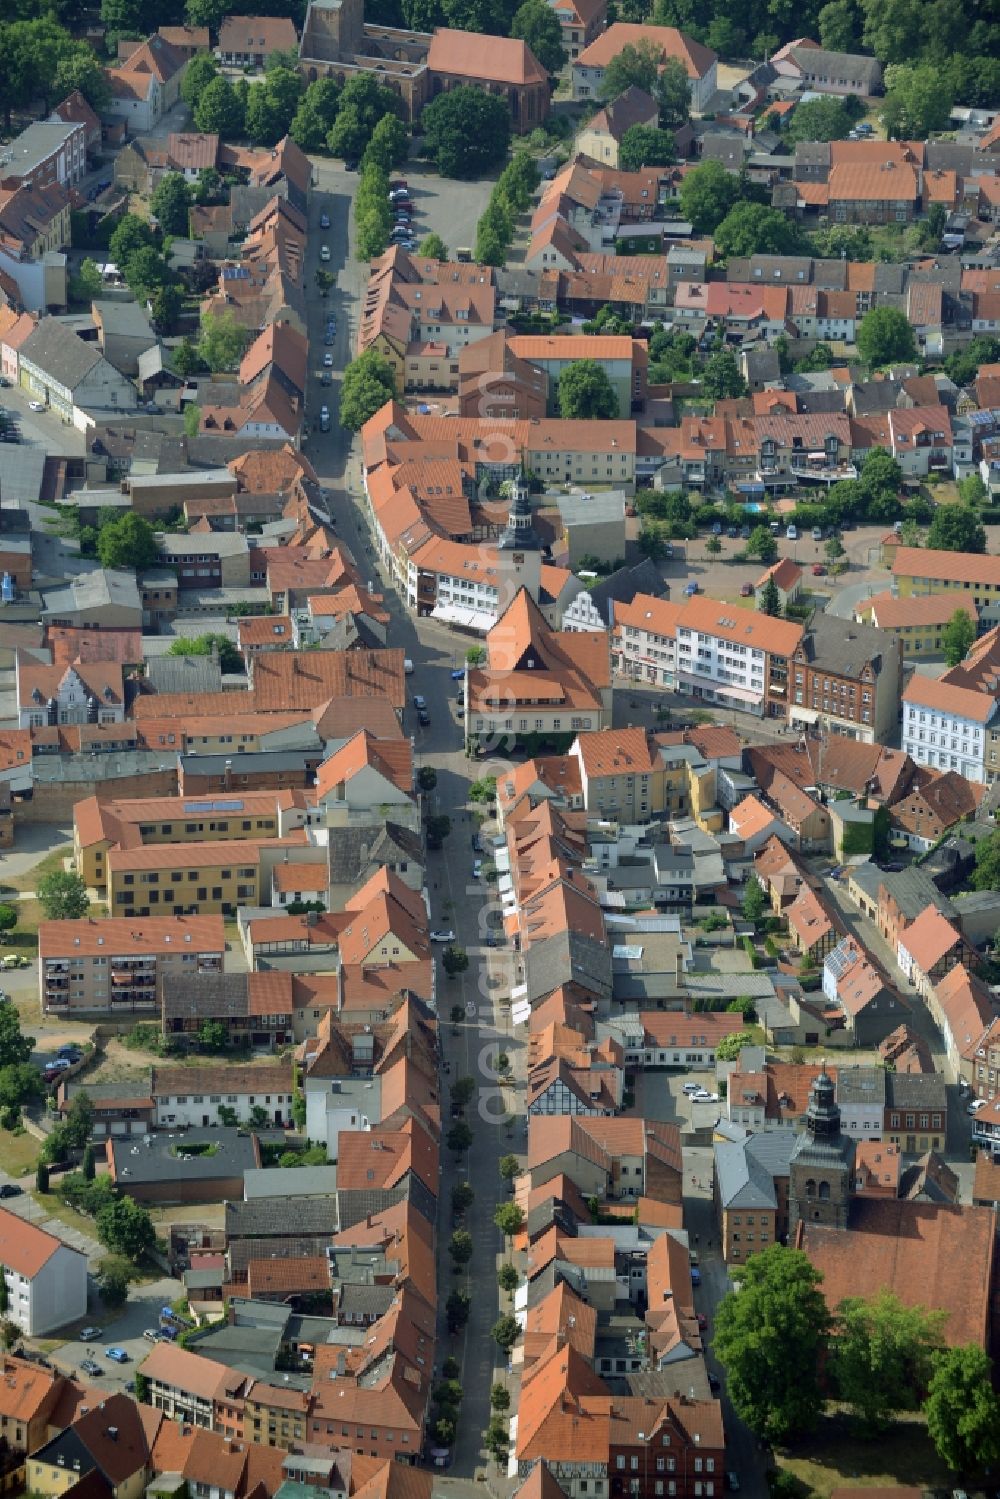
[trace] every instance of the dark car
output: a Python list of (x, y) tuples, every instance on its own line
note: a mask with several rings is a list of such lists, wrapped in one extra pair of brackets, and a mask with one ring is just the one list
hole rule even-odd
[(95, 1361), (91, 1359), (85, 1359), (80, 1366), (83, 1373), (91, 1377), (99, 1377), (104, 1372), (99, 1364)]
[(713, 1393), (718, 1393), (722, 1387), (719, 1379), (714, 1373), (709, 1373), (708, 1378), (710, 1389)]
[(739, 534), (737, 526), (731, 526), (727, 528), (727, 536), (731, 539), (736, 539)]
[(12, 1198), (23, 1195), (23, 1189), (15, 1184), (11, 1183), (5, 1183), (0, 1186), (0, 1199), (5, 1199)]
[(431, 721), (430, 716), (426, 709), (422, 709), (418, 711), (418, 717), (419, 723), (423, 726), (429, 725)]

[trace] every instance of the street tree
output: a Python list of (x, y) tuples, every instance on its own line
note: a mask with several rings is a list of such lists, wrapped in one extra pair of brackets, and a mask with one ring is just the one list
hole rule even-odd
[(966, 609), (959, 608), (952, 615), (942, 634), (942, 645), (946, 660), (949, 667), (957, 666), (966, 656), (976, 637), (976, 627)]
[(442, 958), (442, 964), (448, 977), (453, 978), (468, 969), (469, 961), (466, 951), (461, 947), (450, 943), (445, 949)]
[(850, 1407), (867, 1434), (885, 1429), (895, 1412), (915, 1409), (930, 1380), (935, 1352), (941, 1347), (944, 1313), (905, 1305), (885, 1287), (873, 1299), (850, 1298), (839, 1304), (832, 1350), (832, 1375), (840, 1398)]
[(474, 1190), (468, 1182), (460, 1181), (453, 1186), (451, 1194), (451, 1202), (453, 1213), (458, 1214), (464, 1213), (471, 1205), (475, 1196)]
[(525, 1224), (525, 1216), (521, 1207), (512, 1202), (504, 1202), (497, 1206), (494, 1215), (494, 1222), (506, 1238), (511, 1238), (522, 1230)]
[(363, 165), (375, 163), (387, 173), (400, 167), (406, 160), (409, 147), (409, 137), (407, 129), (402, 120), (394, 114), (387, 114), (377, 122), (364, 153)]
[(447, 261), (449, 252), (447, 246), (438, 234), (432, 230), (421, 242), (418, 248), (418, 255), (443, 262)]
[(760, 525), (753, 529), (747, 541), (746, 552), (748, 557), (759, 560), (767, 566), (771, 565), (776, 559), (778, 550), (777, 543), (768, 526)]
[(1000, 1401), (993, 1387), (991, 1360), (978, 1345), (970, 1344), (947, 1349), (937, 1356), (924, 1407), (928, 1432), (940, 1457), (954, 1473), (973, 1475), (983, 1474), (1000, 1462)]
[(510, 1183), (520, 1173), (520, 1164), (516, 1155), (509, 1153), (502, 1156), (499, 1161), (499, 1174), (505, 1182)]
[(474, 1245), (471, 1233), (465, 1229), (457, 1229), (452, 1233), (448, 1247), (449, 1254), (456, 1268), (466, 1265), (472, 1257)]
[(543, 68), (550, 74), (558, 73), (567, 62), (567, 53), (563, 44), (562, 29), (557, 13), (543, 0), (524, 0), (514, 15), (509, 34), (524, 41)]
[(386, 359), (374, 349), (369, 349), (348, 364), (343, 376), (340, 410), (340, 422), (347, 430), (357, 432), (389, 400), (396, 399), (397, 393), (394, 372)]
[(773, 576), (769, 576), (760, 592), (758, 600), (758, 610), (772, 617), (779, 617), (782, 613), (782, 606), (779, 592)]
[(713, 1350), (726, 1371), (728, 1392), (737, 1413), (757, 1436), (778, 1443), (812, 1428), (824, 1404), (819, 1375), (828, 1340), (830, 1318), (820, 1287), (821, 1276), (803, 1252), (774, 1244), (750, 1257), (742, 1271), (740, 1292), (726, 1295), (716, 1309)]
[(467, 1324), (471, 1308), (471, 1298), (468, 1292), (460, 1290), (453, 1290), (448, 1295), (445, 1307), (449, 1333), (455, 1334)]
[(835, 563), (841, 559), (845, 554), (845, 549), (839, 534), (833, 533), (826, 541), (824, 545), (824, 553), (830, 563)]
[(446, 1137), (446, 1143), (449, 1150), (457, 1156), (466, 1153), (470, 1148), (474, 1138), (472, 1129), (464, 1120), (458, 1120), (451, 1125)]
[(519, 1277), (516, 1268), (510, 1262), (504, 1262), (498, 1269), (498, 1283), (501, 1290), (512, 1295), (519, 1283)]
[[(65, 920), (78, 919), (86, 915), (90, 904), (85, 883), (78, 874), (57, 869), (38, 881), (36, 893), (48, 920)], [(10, 1007), (4, 1006), (0, 1011), (0, 1028), (3, 1024), (3, 1018)], [(3, 1049), (0, 1043), (0, 1065), (3, 1065)], [(114, 565), (101, 562), (104, 567)]]
[(497, 1382), (492, 1386), (490, 1394), (490, 1405), (493, 1410), (501, 1412), (508, 1410), (511, 1404), (510, 1392), (504, 1384)]
[(927, 542), (928, 548), (970, 553), (986, 553), (986, 533), (976, 511), (962, 504), (950, 503), (937, 506), (928, 533)]
[(617, 395), (604, 368), (594, 360), (584, 358), (572, 362), (558, 378), (558, 400), (560, 415), (565, 419), (587, 420), (612, 419), (619, 415), (619, 404)]
[(870, 369), (893, 363), (912, 362), (917, 356), (915, 336), (911, 325), (904, 312), (894, 307), (875, 307), (866, 312), (857, 328), (856, 339), (858, 351)]
[(463, 1109), (468, 1106), (475, 1094), (476, 1088), (475, 1078), (471, 1076), (461, 1076), (455, 1080), (450, 1090), (451, 1102), (458, 1107)]
[(509, 1354), (519, 1334), (519, 1328), (516, 1318), (511, 1314), (507, 1313), (502, 1315), (493, 1326), (492, 1335), (495, 1341), (504, 1352)]
[(132, 1267), (128, 1260), (119, 1255), (107, 1255), (99, 1261), (97, 1280), (102, 1299), (107, 1307), (116, 1307), (125, 1304), (132, 1275)]

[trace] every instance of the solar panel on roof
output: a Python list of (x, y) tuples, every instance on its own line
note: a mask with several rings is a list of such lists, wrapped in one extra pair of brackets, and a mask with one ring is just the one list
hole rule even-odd
[(185, 803), (183, 809), (185, 814), (202, 813), (242, 812), (244, 808), (244, 801), (238, 800)]

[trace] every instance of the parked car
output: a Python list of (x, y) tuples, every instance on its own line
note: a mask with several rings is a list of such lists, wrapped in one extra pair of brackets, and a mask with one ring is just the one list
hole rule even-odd
[(450, 674), (453, 681), (460, 681), (464, 679), (465, 673), (464, 668), (458, 668), (452, 670)]
[(118, 1364), (124, 1364), (130, 1361), (130, 1356), (126, 1350), (118, 1347), (114, 1347), (106, 1350), (106, 1357), (114, 1362)]
[(320, 260), (325, 263), (331, 261), (331, 254), (330, 247), (325, 244), (320, 247)]
[(19, 1186), (13, 1183), (5, 1183), (0, 1186), (0, 1199), (5, 1199), (12, 1198), (23, 1195), (23, 1189)]
[(91, 1342), (99, 1339), (102, 1335), (102, 1328), (88, 1325), (81, 1329), (79, 1336), (79, 1340), (83, 1342)]
[(332, 353), (326, 352), (323, 357), (323, 364), (324, 368), (332, 369), (334, 361)]
[(726, 1472), (726, 1484), (730, 1491), (737, 1492), (740, 1490), (740, 1482), (738, 1474), (734, 1471), (730, 1470)]
[(37, 400), (32, 400), (28, 403), (30, 411), (37, 412), (41, 412), (45, 410), (45, 403)]
[(57, 1054), (58, 1057), (68, 1059), (71, 1064), (79, 1061), (81, 1057), (81, 1051), (75, 1046), (70, 1044), (59, 1047)]
[(691, 1281), (694, 1286), (700, 1285), (701, 1281), (701, 1271), (696, 1267), (691, 1267)]
[(982, 1099), (974, 1099), (967, 1109), (967, 1113), (971, 1116), (973, 1116), (986, 1106), (986, 1100)]
[(145, 1340), (151, 1343), (157, 1343), (162, 1339), (159, 1330), (153, 1329), (145, 1329), (142, 1335)]
[(415, 694), (412, 699), (413, 705), (417, 710), (424, 709), (427, 707), (426, 700), (421, 694)]
[(695, 580), (690, 580), (685, 587), (685, 594), (689, 596), (695, 596), (699, 591), (699, 583)]
[(814, 526), (812, 529), (812, 539), (817, 542), (822, 540), (823, 536), (823, 531), (821, 526)]
[(482, 879), (482, 860), (478, 858), (474, 860), (472, 870), (472, 877), (475, 879)]
[(738, 538), (739, 532), (737, 526), (731, 526), (727, 528), (727, 535), (730, 539), (734, 539)]
[(741, 585), (740, 596), (745, 598), (750, 597), (753, 593), (753, 586), (750, 582), (746, 582)]
[(712, 535), (719, 536), (722, 532), (722, 525), (720, 521), (715, 521), (712, 526)]
[(438, 944), (446, 944), (455, 941), (455, 933), (451, 928), (431, 931), (430, 936), (430, 942)]
[(820, 563), (814, 563), (811, 570), (814, 576), (822, 576), (826, 574), (826, 568), (824, 564)]
[(425, 727), (430, 725), (431, 720), (430, 715), (427, 709), (423, 707), (423, 709), (418, 710), (418, 721), (420, 725)]
[(796, 526), (792, 524), (789, 524), (786, 530), (786, 539), (794, 541), (798, 539), (798, 532)]
[(319, 418), (320, 431), (324, 433), (329, 432), (331, 427), (331, 421), (330, 412), (328, 406), (324, 405), (321, 408)]
[(85, 1359), (80, 1366), (83, 1373), (91, 1377), (100, 1377), (104, 1372), (99, 1364), (94, 1359)]
[(320, 217), (320, 227), (327, 230), (330, 226), (330, 220), (329, 215), (325, 212), (323, 212)]

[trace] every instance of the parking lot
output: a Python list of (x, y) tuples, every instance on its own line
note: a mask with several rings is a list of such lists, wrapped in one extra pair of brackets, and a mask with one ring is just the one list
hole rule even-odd
[(494, 184), (492, 179), (475, 182), (460, 182), (440, 178), (437, 174), (419, 170), (411, 162), (392, 175), (394, 180), (404, 180), (407, 184), (412, 205), (411, 222), (413, 237), (418, 245), (428, 233), (437, 232), (453, 255), (458, 248), (474, 248), (476, 225), (485, 208)]
[(711, 1067), (679, 1071), (641, 1069), (636, 1075), (635, 1088), (636, 1099), (635, 1112), (641, 1117), (676, 1124), (682, 1132), (701, 1131), (711, 1127), (719, 1117), (723, 1105), (718, 1101), (696, 1101), (684, 1091), (686, 1086), (692, 1087), (696, 1085), (709, 1094), (717, 1093), (714, 1071)]
[[(80, 1375), (85, 1381), (114, 1391), (131, 1390), (136, 1371), (154, 1345), (143, 1337), (144, 1330), (158, 1330), (160, 1309), (171, 1302), (179, 1293), (178, 1281), (164, 1279), (131, 1288), (128, 1302), (112, 1320), (103, 1321), (96, 1335), (84, 1341), (79, 1335), (85, 1323), (65, 1342), (55, 1348), (45, 1356), (60, 1370)], [(107, 1357), (107, 1349), (121, 1349), (128, 1356), (125, 1363), (117, 1363)], [(81, 1374), (83, 1363), (88, 1360), (100, 1367), (100, 1375)]]

